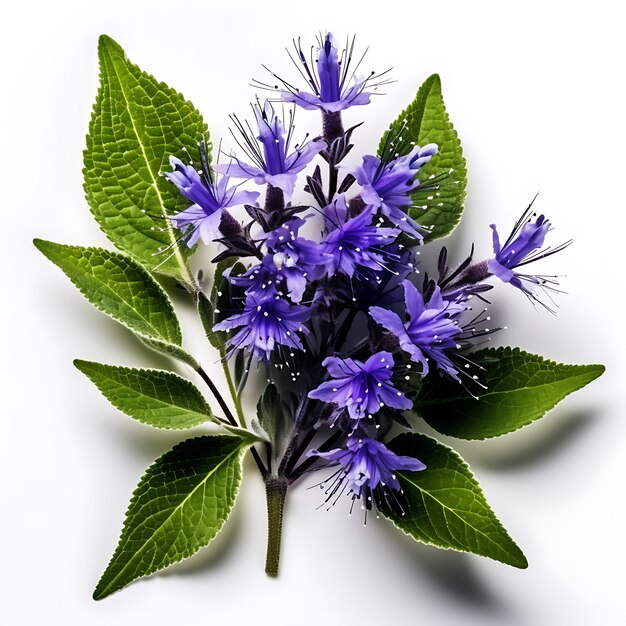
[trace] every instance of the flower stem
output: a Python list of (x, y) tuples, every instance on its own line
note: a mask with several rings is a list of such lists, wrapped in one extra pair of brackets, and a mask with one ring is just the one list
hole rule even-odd
[(246, 420), (244, 415), (240, 396), (237, 393), (228, 363), (225, 357), (225, 354), (221, 354), (222, 360), (222, 366), (232, 400), (235, 406), (236, 412), (239, 419), (239, 423), (243, 428), (247, 428)]
[(284, 508), (289, 482), (286, 478), (274, 475), (268, 475), (265, 479), (268, 517), (268, 533), (266, 563), (265, 572), (270, 576), (277, 576), (279, 568), (281, 540)]
[(198, 366), (197, 370), (196, 370), (201, 377), (210, 389), (225, 415), (227, 419), (233, 426), (237, 427), (239, 426), (231, 411), (216, 386), (206, 372), (201, 366)]
[[(216, 386), (202, 367), (198, 366), (197, 372), (205, 382), (206, 382), (221, 408), (223, 410), (228, 422), (232, 425), (236, 427), (240, 426), (227, 405)], [(250, 451), (260, 472), (264, 478), (267, 474), (267, 470), (264, 465), (255, 448), (251, 446)]]

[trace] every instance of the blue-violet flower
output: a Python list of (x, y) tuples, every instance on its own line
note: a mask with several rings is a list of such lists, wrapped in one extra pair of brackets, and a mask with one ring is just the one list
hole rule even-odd
[(249, 295), (246, 299), (243, 311), (228, 318), (212, 327), (217, 331), (225, 331), (243, 327), (227, 342), (231, 354), (237, 350), (248, 349), (259, 361), (268, 361), (275, 347), (282, 346), (292, 349), (303, 350), (303, 345), (297, 333), (308, 334), (308, 329), (302, 324), (310, 317), (310, 309), (304, 306), (292, 305), (277, 295), (259, 298), (255, 295)]
[(361, 197), (365, 203), (376, 209), (380, 209), (382, 213), (400, 229), (418, 239), (423, 239), (418, 230), (420, 226), (406, 214), (406, 209), (412, 205), (411, 193), (420, 185), (417, 175), (421, 166), (429, 161), (438, 151), (437, 144), (429, 144), (423, 147), (415, 146), (409, 154), (397, 158), (387, 163), (375, 156), (369, 155), (364, 156), (362, 165), (350, 170), (361, 188)]
[(268, 184), (283, 191), (286, 197), (290, 198), (293, 193), (297, 176), (326, 145), (324, 140), (312, 140), (300, 145), (295, 145), (294, 150), (290, 152), (290, 145), (294, 128), (293, 123), (293, 111), (290, 111), (290, 117), (286, 131), (270, 102), (266, 101), (262, 107), (259, 103), (252, 106), (256, 118), (259, 134), (256, 138), (250, 137), (246, 129), (236, 117), (232, 117), (244, 142), (239, 144), (253, 163), (247, 164), (232, 156), (232, 162), (215, 166), (215, 170), (236, 178), (253, 179), (256, 184)]
[(281, 80), (286, 88), (280, 92), (283, 101), (293, 103), (307, 110), (319, 109), (327, 113), (334, 113), (356, 105), (365, 105), (369, 103), (371, 93), (365, 91), (367, 84), (372, 78), (372, 74), (364, 78), (357, 78), (351, 70), (350, 66), (354, 44), (354, 39), (349, 50), (344, 50), (340, 55), (334, 38), (331, 33), (327, 33), (323, 41), (319, 41), (315, 63), (309, 63), (299, 44), (296, 48), (296, 54), (303, 67), (303, 73), (313, 93), (302, 91)]
[(183, 232), (192, 231), (187, 241), (188, 248), (194, 246), (200, 238), (206, 244), (219, 237), (219, 228), (222, 216), (222, 211), (227, 208), (256, 202), (260, 194), (258, 192), (238, 191), (236, 187), (228, 187), (229, 177), (223, 175), (216, 184), (210, 172), (204, 172), (202, 178), (192, 165), (186, 165), (178, 158), (170, 155), (170, 161), (173, 171), (164, 173), (167, 180), (176, 185), (182, 195), (194, 203), (190, 207), (170, 218), (175, 227)]
[(412, 408), (412, 402), (400, 391), (393, 387), (390, 380), (393, 375), (394, 360), (391, 353), (382, 351), (373, 355), (365, 362), (349, 358), (327, 357), (321, 364), (326, 367), (331, 379), (309, 392), (308, 397), (337, 405), (333, 424), (345, 408), (353, 423), (358, 423), (361, 419), (376, 414), (382, 406), (403, 410)]
[(413, 361), (422, 365), (422, 377), (429, 372), (428, 359), (432, 359), (438, 367), (456, 380), (459, 380), (457, 368), (446, 353), (447, 350), (458, 348), (456, 338), (463, 330), (459, 327), (458, 317), (467, 308), (462, 304), (443, 300), (439, 287), (436, 287), (428, 302), (425, 302), (423, 296), (410, 281), (404, 280), (404, 285), (407, 322), (403, 323), (396, 313), (378, 306), (370, 307), (369, 312), (373, 319), (398, 338), (401, 348), (408, 353)]
[(347, 488), (352, 500), (363, 499), (363, 508), (372, 509), (372, 502), (379, 509), (385, 506), (392, 509), (399, 505), (397, 498), (391, 491), (401, 491), (401, 486), (395, 473), (397, 470), (420, 471), (426, 468), (425, 464), (415, 458), (396, 455), (381, 442), (373, 439), (352, 436), (347, 439), (345, 448), (339, 448), (324, 452), (313, 449), (307, 453), (307, 457), (318, 457), (341, 465), (340, 471), (328, 480), (332, 481), (327, 489), (327, 502), (334, 497), (333, 505)]
[[(332, 256), (331, 264), (333, 273), (338, 271), (350, 277), (354, 275), (358, 268), (365, 268), (376, 271), (385, 270), (385, 251), (383, 247), (393, 243), (400, 233), (399, 229), (378, 227), (372, 224), (372, 211), (364, 210), (356, 216), (349, 219), (344, 224), (337, 224), (335, 229), (326, 235), (322, 242), (325, 252)], [(341, 195), (334, 203), (339, 206), (338, 214), (346, 213), (345, 200)]]
[(298, 231), (307, 222), (303, 218), (294, 218), (277, 229), (264, 235), (267, 247), (272, 254), (272, 261), (277, 270), (278, 276), (284, 278), (289, 296), (293, 302), (300, 303), (308, 282), (322, 278), (326, 274), (327, 268), (332, 261), (332, 256), (324, 251), (324, 246), (318, 243), (300, 236)]
[(571, 240), (554, 248), (542, 249), (546, 235), (551, 228), (551, 222), (543, 215), (539, 215), (533, 223), (532, 219), (536, 214), (531, 213), (530, 206), (518, 221), (504, 244), (501, 244), (495, 223), (490, 225), (493, 232), (493, 248), (495, 257), (487, 261), (488, 270), (503, 282), (509, 283), (519, 289), (532, 299), (537, 300), (533, 294), (533, 286), (540, 285), (550, 289), (555, 289), (548, 282), (556, 284), (555, 280), (540, 276), (518, 273), (515, 269), (551, 255), (562, 250), (569, 245)]

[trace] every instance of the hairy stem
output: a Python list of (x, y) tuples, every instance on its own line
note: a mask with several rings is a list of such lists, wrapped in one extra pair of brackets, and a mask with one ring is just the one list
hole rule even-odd
[(236, 410), (240, 425), (244, 428), (247, 428), (246, 420), (244, 415), (240, 396), (237, 393), (228, 363), (222, 354), (222, 366), (232, 400)]
[(333, 163), (329, 163), (329, 190), (328, 194), (329, 201), (332, 201), (336, 193), (337, 189), (338, 175), (337, 166)]
[(288, 488), (289, 482), (286, 478), (274, 475), (268, 475), (265, 479), (267, 504), (268, 522), (268, 535), (265, 572), (270, 576), (277, 576), (279, 568), (282, 531), (283, 520), (285, 501)]

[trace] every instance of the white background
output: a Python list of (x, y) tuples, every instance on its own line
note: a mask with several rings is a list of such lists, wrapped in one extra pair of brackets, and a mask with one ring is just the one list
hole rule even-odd
[[(623, 624), (624, 546), (624, 460), (623, 263), (625, 128), (623, 21), (616, 2), (411, 2), (406, 4), (373, 2), (131, 2), (8, 2), (3, 5), (0, 40), (2, 72), (1, 127), (3, 318), (0, 557), (0, 624), (11, 626), (38, 624), (317, 624), (321, 623), (520, 624)], [(135, 584), (98, 604), (90, 594), (116, 543), (128, 497), (145, 466), (181, 438), (137, 424), (114, 410), (70, 363), (74, 357), (124, 364), (167, 367), (168, 363), (140, 347), (129, 334), (89, 306), (61, 273), (32, 248), (33, 236), (69, 243), (107, 244), (87, 210), (81, 186), (82, 148), (97, 84), (96, 42), (100, 32), (113, 36), (140, 66), (183, 92), (201, 109), (216, 139), (227, 134), (227, 113), (244, 110), (254, 94), (248, 79), (262, 76), (261, 63), (291, 73), (283, 48), (294, 35), (307, 39), (328, 27), (341, 37), (356, 31), (361, 45), (371, 44), (366, 69), (394, 66), (395, 83), (369, 107), (348, 111), (348, 121), (367, 120), (356, 138), (362, 151), (374, 151), (381, 130), (411, 98), (419, 82), (439, 71), (448, 108), (464, 144), (470, 173), (466, 213), (453, 245), (460, 255), (476, 240), (478, 256), (490, 253), (489, 221), (508, 227), (538, 190), (538, 207), (555, 222), (554, 243), (573, 236), (575, 245), (550, 261), (546, 271), (566, 273), (558, 317), (536, 310), (514, 289), (498, 288), (494, 316), (510, 329), (497, 340), (568, 362), (604, 362), (608, 373), (589, 388), (569, 398), (543, 420), (507, 438), (458, 447), (479, 478), (494, 509), (528, 557), (531, 566), (523, 572), (481, 558), (424, 547), (403, 536), (381, 520), (364, 527), (340, 505), (330, 513), (315, 511), (320, 491), (295, 489), (288, 505), (280, 578), (270, 581), (263, 573), (265, 526), (262, 485), (252, 465), (247, 465), (244, 485), (231, 522), (212, 545), (187, 563)], [(183, 306), (187, 345), (211, 368), (213, 359)]]

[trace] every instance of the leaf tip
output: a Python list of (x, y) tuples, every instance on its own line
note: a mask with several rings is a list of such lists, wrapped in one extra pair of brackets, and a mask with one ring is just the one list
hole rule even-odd
[(101, 34), (98, 39), (98, 45), (99, 49), (105, 49), (110, 46), (119, 47), (119, 44), (109, 36), (106, 34)]
[(102, 60), (105, 54), (112, 55), (112, 54), (120, 56), (125, 59), (125, 54), (123, 48), (113, 39), (109, 36), (105, 34), (100, 34), (98, 41), (98, 55), (102, 62)]
[(604, 374), (606, 370), (606, 366), (602, 364), (593, 364), (592, 366), (594, 375), (594, 379), (595, 379), (599, 377), (603, 374)]
[(431, 75), (424, 81), (423, 86), (427, 86), (428, 88), (432, 88), (433, 86), (437, 86), (440, 90), (441, 88), (441, 78), (439, 74), (435, 73)]
[(502, 561), (506, 564), (521, 570), (527, 569), (529, 565), (528, 561), (525, 555), (521, 549), (509, 535), (509, 539), (512, 545), (509, 551), (509, 555), (507, 559)]
[(54, 260), (51, 255), (53, 255), (55, 250), (63, 247), (64, 245), (45, 240), (38, 238), (34, 238), (33, 241), (34, 246), (45, 256), (50, 260), (54, 262)]
[(586, 380), (581, 386), (581, 387), (589, 384), (601, 376), (606, 371), (606, 367), (602, 364), (588, 364), (590, 365), (582, 366), (586, 375)]
[(45, 246), (51, 242), (38, 238), (34, 238), (33, 240), (33, 244), (40, 252), (44, 253), (44, 249), (47, 247)]
[(102, 585), (100, 581), (94, 590), (92, 596), (92, 600), (99, 601), (105, 598), (112, 593), (111, 591), (107, 591), (106, 587)]
[(84, 373), (85, 373), (85, 368), (89, 363), (90, 362), (85, 360), (79, 359), (74, 359), (73, 361), (73, 365), (80, 371)]

